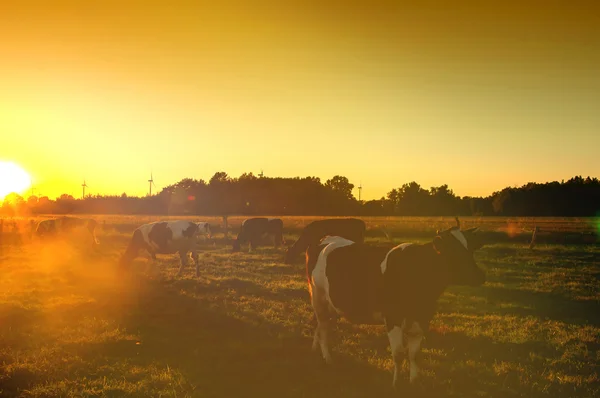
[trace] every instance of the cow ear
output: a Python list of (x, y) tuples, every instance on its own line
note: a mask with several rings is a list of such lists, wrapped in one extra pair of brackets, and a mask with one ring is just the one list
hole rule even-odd
[(442, 239), (440, 236), (436, 236), (433, 240), (433, 247), (435, 251), (439, 254), (441, 254), (442, 243)]

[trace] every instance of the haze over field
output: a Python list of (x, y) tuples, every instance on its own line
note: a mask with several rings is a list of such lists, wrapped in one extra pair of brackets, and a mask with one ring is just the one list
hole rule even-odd
[(266, 176), (317, 176), (324, 180), (339, 174), (364, 187), (362, 199), (379, 198), (403, 182), (416, 181), (426, 187), (448, 184), (459, 195), (484, 196), (507, 186), (600, 174), (600, 113), (600, 14), (594, 2), (543, 1), (487, 3), (455, 2), (451, 8), (431, 2), (415, 4), (396, 2), (247, 2), (200, 1), (189, 4), (174, 2), (12, 2), (0, 8), (0, 160), (15, 162), (29, 172), (39, 193), (52, 198), (65, 192), (78, 196), (85, 176), (91, 194), (145, 195), (151, 169), (159, 189), (184, 177), (208, 179), (219, 170), (234, 176), (264, 169)]

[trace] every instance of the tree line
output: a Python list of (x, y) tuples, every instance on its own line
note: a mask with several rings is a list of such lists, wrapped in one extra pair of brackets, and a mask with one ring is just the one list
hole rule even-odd
[(354, 185), (344, 176), (335, 176), (324, 183), (317, 177), (274, 178), (257, 176), (251, 173), (245, 173), (235, 179), (224, 172), (217, 172), (209, 181), (187, 178), (166, 187), (155, 195), (142, 197), (123, 195), (91, 195), (80, 199), (64, 194), (54, 200), (44, 197), (30, 196), (26, 198), (14, 193), (4, 199), (0, 211), (3, 216), (37, 214), (110, 214), (195, 215), (325, 215), (335, 216), (352, 215), (375, 216), (577, 216), (600, 216), (600, 181), (596, 178), (576, 176), (567, 181), (542, 183), (529, 183), (519, 187), (509, 187), (485, 197), (457, 196), (447, 185), (425, 188), (414, 181), (393, 189), (379, 200), (359, 201), (353, 194)]

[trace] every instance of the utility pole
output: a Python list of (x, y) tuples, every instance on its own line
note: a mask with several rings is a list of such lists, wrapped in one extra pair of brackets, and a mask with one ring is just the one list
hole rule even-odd
[(362, 182), (361, 182), (358, 188), (359, 193), (359, 197), (358, 200), (361, 201), (361, 197), (362, 187), (363, 189), (362, 184)]
[(85, 179), (84, 180), (82, 186), (82, 198), (85, 199), (85, 190), (87, 186)]

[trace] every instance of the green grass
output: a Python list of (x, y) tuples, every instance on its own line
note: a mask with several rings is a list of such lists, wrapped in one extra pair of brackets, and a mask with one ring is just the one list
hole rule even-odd
[[(95, 251), (70, 241), (43, 245), (24, 238), (23, 246), (5, 246), (0, 262), (0, 395), (31, 397), (79, 396), (234, 397), (366, 397), (391, 395), (392, 361), (383, 327), (339, 324), (331, 342), (337, 365), (328, 368), (310, 349), (314, 327), (303, 266), (282, 264), (283, 251), (265, 247), (252, 254), (217, 251), (202, 259), (201, 277), (195, 278), (192, 266), (177, 278), (178, 256), (161, 256), (159, 273), (147, 271), (144, 257), (135, 261), (136, 275), (125, 278), (115, 272), (115, 263), (127, 243), (131, 230), (147, 219), (113, 217), (98, 233), (101, 244)], [(600, 397), (600, 246), (539, 244), (533, 252), (521, 244), (506, 242), (486, 246), (477, 253), (477, 260), (487, 271), (488, 281), (482, 288), (449, 288), (440, 300), (438, 312), (423, 346), (423, 393), (433, 397)], [(370, 242), (382, 242), (374, 223), (385, 223), (397, 241), (426, 239), (421, 231), (431, 229), (431, 220), (384, 220), (370, 220)], [(286, 236), (292, 238), (303, 222), (301, 218), (285, 218), (285, 224), (294, 226)], [(216, 250), (226, 247), (218, 234)], [(561, 220), (564, 225), (576, 225), (577, 221)], [(451, 217), (438, 222), (452, 225)], [(414, 239), (406, 223), (414, 226)]]

